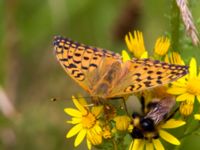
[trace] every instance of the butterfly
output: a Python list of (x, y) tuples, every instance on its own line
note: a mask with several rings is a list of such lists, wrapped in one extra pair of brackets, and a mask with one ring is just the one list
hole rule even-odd
[(180, 65), (170, 64), (156, 60), (146, 59), (140, 59), (134, 58), (131, 60), (124, 62), (122, 61), (122, 57), (118, 54), (108, 50), (85, 45), (60, 36), (55, 36), (53, 44), (54, 44), (54, 49), (57, 59), (61, 65), (70, 77), (76, 81), (79, 85), (93, 97), (105, 99), (110, 99), (118, 97), (122, 97), (143, 90), (172, 82), (185, 75), (188, 73), (188, 67)]

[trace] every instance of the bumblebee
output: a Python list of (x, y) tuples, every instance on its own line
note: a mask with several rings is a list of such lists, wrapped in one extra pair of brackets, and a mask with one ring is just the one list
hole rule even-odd
[(175, 98), (171, 96), (166, 96), (168, 97), (164, 97), (161, 99), (154, 99), (147, 105), (148, 111), (147, 113), (143, 115), (139, 115), (138, 113), (133, 113), (132, 116), (133, 120), (132, 122), (134, 127), (131, 133), (132, 138), (150, 140), (159, 138), (159, 134), (158, 133), (159, 127), (173, 116), (178, 109), (171, 113), (173, 108), (175, 105)]

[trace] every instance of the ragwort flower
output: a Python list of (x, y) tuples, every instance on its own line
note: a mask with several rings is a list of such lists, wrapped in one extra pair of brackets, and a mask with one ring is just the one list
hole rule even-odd
[(170, 56), (166, 55), (165, 58), (165, 62), (173, 64), (184, 65), (185, 65), (185, 64), (179, 53), (175, 52), (173, 52), (168, 55)]
[(143, 36), (142, 32), (138, 31), (134, 31), (134, 36), (132, 36), (132, 35), (129, 31), (129, 34), (125, 36), (125, 41), (129, 50), (133, 53), (136, 58), (141, 58), (141, 57), (146, 51), (145, 49)]
[(127, 116), (125, 115), (121, 115), (123, 116), (116, 116), (114, 119), (114, 120), (116, 124), (116, 129), (120, 131), (124, 131), (128, 130), (130, 123), (131, 119)]
[(74, 146), (76, 147), (84, 140), (85, 136), (87, 140), (88, 149), (91, 149), (91, 145), (96, 145), (101, 144), (102, 140), (102, 129), (99, 122), (98, 118), (100, 117), (102, 111), (102, 107), (100, 106), (92, 107), (91, 111), (87, 106), (87, 104), (85, 100), (83, 99), (79, 100), (74, 97), (72, 97), (73, 102), (77, 109), (71, 108), (65, 108), (64, 110), (67, 114), (71, 116), (73, 118), (69, 121), (67, 121), (67, 123), (75, 125), (67, 132), (66, 138), (69, 138), (73, 136), (77, 135), (74, 144)]
[(170, 44), (170, 40), (169, 39), (164, 37), (161, 37), (157, 39), (155, 45), (154, 50), (155, 54), (157, 54), (159, 56), (164, 56), (168, 51)]
[[(125, 41), (129, 50), (133, 53), (134, 57), (139, 58), (148, 58), (148, 53), (146, 49), (145, 48), (143, 36), (142, 32), (138, 31), (134, 31), (134, 37), (130, 32), (129, 34), (125, 36)], [(158, 56), (160, 57), (165, 55), (168, 51), (170, 44), (169, 38), (159, 37), (156, 42), (154, 48), (154, 53)]]
[(187, 100), (182, 102), (181, 103), (179, 109), (180, 114), (186, 117), (192, 114), (193, 110), (193, 106), (194, 108), (193, 103), (194, 102), (188, 101)]
[(144, 150), (142, 149), (151, 150), (163, 150), (165, 149), (162, 143), (161, 144), (160, 138), (161, 138), (166, 141), (174, 145), (180, 145), (180, 141), (175, 137), (163, 129), (170, 129), (179, 127), (185, 124), (185, 122), (180, 120), (171, 119), (165, 122), (165, 123), (158, 126), (157, 125), (157, 129), (158, 130), (154, 131), (158, 133), (158, 136), (155, 137), (155, 133), (151, 132), (152, 133), (147, 133), (146, 137), (149, 137), (147, 138), (134, 138), (129, 147), (129, 150)]
[(110, 139), (112, 137), (112, 133), (110, 127), (108, 125), (104, 127), (103, 130), (103, 138), (106, 139)]
[(200, 72), (197, 76), (197, 68), (196, 59), (194, 58), (192, 58), (189, 65), (189, 74), (184, 77), (183, 77), (172, 83), (172, 86), (168, 89), (168, 93), (175, 95), (177, 95), (176, 101), (177, 100), (178, 101), (187, 101), (185, 100), (192, 102), (190, 103), (194, 103), (195, 97), (200, 103)]

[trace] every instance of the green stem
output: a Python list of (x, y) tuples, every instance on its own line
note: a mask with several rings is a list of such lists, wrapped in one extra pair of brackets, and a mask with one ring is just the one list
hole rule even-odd
[(117, 150), (118, 148), (115, 140), (113, 138), (112, 141), (114, 150)]
[(176, 0), (171, 0), (171, 18), (170, 22), (171, 26), (171, 50), (177, 52), (179, 52), (180, 48), (180, 29), (179, 31), (180, 27), (180, 14), (179, 9), (176, 3)]
[[(182, 144), (185, 139), (187, 137), (191, 135), (196, 134), (197, 136), (198, 132), (195, 132), (200, 129), (200, 124), (198, 124), (193, 130), (188, 132), (187, 129), (189, 128), (186, 129), (183, 135), (179, 138), (177, 138), (181, 140), (180, 141)], [(175, 150), (179, 150), (180, 146), (177, 146), (173, 149)]]
[(193, 130), (189, 132), (188, 133), (187, 129), (182, 137), (180, 137), (180, 139), (184, 139), (184, 138), (193, 134), (196, 133), (197, 130), (200, 129), (200, 124), (198, 124)]

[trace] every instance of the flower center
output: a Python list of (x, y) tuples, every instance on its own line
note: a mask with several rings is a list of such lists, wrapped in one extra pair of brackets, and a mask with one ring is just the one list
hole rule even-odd
[(200, 79), (196, 78), (192, 78), (194, 79), (191, 79), (188, 81), (187, 90), (190, 94), (196, 95), (200, 95), (200, 85), (199, 87), (200, 83)]
[(96, 119), (94, 115), (92, 113), (88, 113), (87, 115), (82, 117), (82, 123), (83, 127), (88, 129), (92, 128), (95, 124), (96, 123)]

